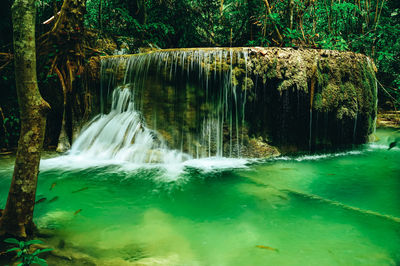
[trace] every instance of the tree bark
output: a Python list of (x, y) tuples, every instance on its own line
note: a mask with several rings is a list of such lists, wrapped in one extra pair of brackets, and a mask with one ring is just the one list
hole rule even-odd
[(46, 112), (50, 107), (43, 99), (40, 94), (37, 83), (36, 66), (35, 25), (36, 8), (34, 0), (15, 0), (12, 9), (13, 30), (14, 42), (14, 56), (16, 87), (20, 111), (21, 125), (21, 131), (19, 139), (14, 171), (6, 205), (0, 221), (0, 235), (13, 236), (19, 238), (25, 238), (32, 236), (34, 228), (33, 219), (33, 214), (35, 203), (35, 198), (41, 151), (43, 143), (46, 119)]

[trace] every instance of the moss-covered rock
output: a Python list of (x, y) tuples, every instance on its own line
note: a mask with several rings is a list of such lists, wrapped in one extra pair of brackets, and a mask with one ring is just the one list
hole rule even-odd
[[(203, 154), (216, 153), (218, 149), (223, 150), (224, 155), (233, 153), (239, 156), (260, 157), (279, 154), (270, 145), (290, 150), (334, 148), (342, 145), (365, 142), (373, 131), (376, 114), (377, 91), (374, 64), (366, 56), (349, 52), (309, 49), (275, 48), (195, 48), (152, 51), (143, 54), (103, 57), (102, 70), (102, 78), (113, 86), (121, 85), (131, 81), (138, 93), (139, 108), (149, 126), (158, 130), (170, 146), (195, 154)], [(207, 126), (212, 137), (204, 133)]]

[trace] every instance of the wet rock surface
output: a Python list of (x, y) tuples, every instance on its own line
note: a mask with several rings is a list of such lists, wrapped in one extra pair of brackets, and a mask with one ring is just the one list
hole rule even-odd
[[(352, 144), (365, 143), (374, 129), (377, 105), (377, 90), (374, 64), (368, 57), (350, 52), (309, 49), (251, 47), (253, 48), (205, 48), (157, 50), (139, 54), (102, 57), (102, 68), (95, 61), (91, 66), (96, 72), (101, 68), (101, 82), (103, 90), (102, 96), (105, 103), (112, 87), (129, 85), (136, 93), (138, 108), (142, 113), (148, 126), (158, 130), (170, 147), (180, 149), (193, 155), (200, 153), (204, 156), (212, 154), (254, 157), (262, 157), (279, 154), (271, 147), (277, 147), (281, 152), (307, 150), (332, 149)], [(205, 127), (210, 133), (204, 133)]]

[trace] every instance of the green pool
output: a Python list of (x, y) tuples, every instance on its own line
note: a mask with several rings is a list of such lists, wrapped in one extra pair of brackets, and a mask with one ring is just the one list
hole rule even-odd
[[(37, 199), (47, 198), (35, 207), (35, 222), (40, 227), (54, 230), (57, 238), (49, 240), (54, 242), (62, 240), (64, 252), (73, 252), (92, 258), (99, 265), (348, 265), (400, 265), (400, 151), (398, 147), (388, 150), (388, 144), (400, 135), (392, 130), (378, 130), (379, 142), (336, 153), (287, 157), (258, 161), (239, 159), (222, 159), (212, 158), (167, 165), (139, 165), (106, 161), (91, 161), (87, 158), (59, 157), (42, 160)], [(0, 208), (4, 208), (11, 179), (13, 159), (4, 157), (0, 161)]]

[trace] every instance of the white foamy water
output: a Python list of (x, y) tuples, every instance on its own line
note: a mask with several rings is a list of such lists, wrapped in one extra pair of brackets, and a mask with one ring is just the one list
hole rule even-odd
[[(387, 143), (371, 143), (367, 145), (368, 149), (368, 150), (372, 151), (373, 150), (389, 150), (390, 144), (391, 141), (387, 141)], [(395, 147), (390, 148), (390, 150), (400, 150), (400, 148), (397, 146), (393, 146)]]
[(357, 150), (355, 151), (342, 152), (336, 153), (322, 154), (310, 155), (306, 155), (295, 158), (294, 159), (295, 161), (302, 162), (300, 161), (315, 160), (326, 159), (338, 157), (353, 155), (358, 155), (362, 154), (362, 151), (357, 151)]
[(139, 170), (152, 169), (162, 170), (157, 180), (166, 182), (175, 181), (183, 178), (185, 171), (191, 168), (197, 169), (205, 173), (224, 170), (235, 169), (243, 169), (248, 168), (248, 165), (251, 160), (246, 159), (230, 158), (216, 157), (196, 159), (189, 159), (184, 161), (180, 161), (165, 163), (137, 163), (112, 159), (108, 160), (104, 159), (94, 159), (88, 158), (83, 155), (66, 155), (40, 161), (41, 162), (41, 170), (61, 169), (70, 170), (81, 170), (89, 168), (113, 166), (111, 169), (105, 171), (114, 172), (122, 171), (131, 172)]
[(77, 139), (71, 148), (69, 155), (83, 158), (89, 158), (89, 162), (95, 160), (95, 161), (122, 162), (129, 162), (137, 164), (150, 163), (162, 163), (166, 164), (180, 162), (190, 159), (189, 155), (173, 150), (169, 150), (165, 144), (161, 136), (156, 132), (147, 128), (141, 114), (135, 110), (133, 95), (133, 90), (129, 88), (119, 87), (113, 91), (111, 111), (107, 114), (103, 114), (96, 117), (89, 123)]
[(133, 91), (131, 88), (118, 87), (113, 91), (111, 111), (107, 114), (101, 114), (94, 118), (84, 129), (71, 148), (67, 155), (41, 161), (41, 169), (83, 169), (91, 167), (103, 167), (111, 165), (116, 166), (112, 169), (130, 171), (141, 169), (154, 168), (161, 169), (164, 173), (161, 178), (167, 181), (171, 181), (179, 179), (186, 168), (197, 168), (207, 172), (222, 169), (245, 168), (248, 161), (245, 159), (236, 159), (217, 157), (198, 159), (194, 159), (188, 154), (175, 150), (169, 149), (163, 140), (161, 135), (155, 131), (147, 128), (140, 112), (136, 111), (134, 106)]
[(362, 150), (355, 150), (351, 151), (334, 153), (319, 154), (305, 155), (290, 157), (292, 156), (283, 156), (271, 159), (271, 160), (276, 161), (295, 161), (299, 162), (306, 161), (313, 161), (333, 158), (347, 156), (364, 154)]
[(208, 157), (210, 158), (195, 159), (189, 160), (183, 163), (184, 166), (189, 167), (201, 169), (202, 171), (207, 172), (223, 169), (228, 169), (247, 168), (247, 164), (248, 164), (250, 160), (242, 158), (233, 158), (213, 157)]

